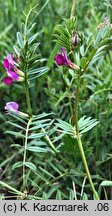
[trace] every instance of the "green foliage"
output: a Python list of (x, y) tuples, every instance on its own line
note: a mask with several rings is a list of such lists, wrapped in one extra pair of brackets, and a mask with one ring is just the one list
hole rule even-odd
[(91, 119), (91, 117), (85, 118), (85, 116), (83, 116), (78, 122), (79, 130), (80, 134), (82, 134), (90, 130), (94, 127), (99, 123), (96, 119)]
[[(0, 116), (0, 132), (0, 150), (1, 154), (0, 161), (0, 199), (58, 199), (78, 199), (82, 200), (93, 199), (91, 190), (82, 162), (77, 142), (76, 132), (72, 120), (76, 94), (77, 72), (67, 68), (57, 67), (54, 63), (54, 58), (61, 46), (65, 47), (68, 58), (73, 62), (80, 66), (81, 82), (79, 101), (79, 120), (78, 124), (83, 146), (94, 184), (100, 195), (101, 199), (111, 199), (111, 178), (112, 172), (111, 168), (112, 164), (112, 148), (111, 144), (112, 136), (112, 96), (111, 92), (112, 88), (111, 76), (112, 66), (111, 62), (112, 56), (111, 46), (112, 48), (111, 26), (102, 26), (103, 21), (106, 16), (110, 17), (111, 23), (111, 4), (108, 0), (103, 2), (80, 0), (76, 1), (75, 11), (76, 18), (69, 19), (73, 1), (57, 0), (48, 1), (38, 0), (38, 5), (28, 19), (27, 29), (24, 24), (24, 21), (32, 7), (37, 4), (36, 0), (31, 1), (19, 0), (21, 1), (0, 0), (0, 15), (1, 19), (0, 28), (0, 45), (1, 55), (0, 68), (1, 66), (0, 81), (4, 76), (3, 60), (8, 53), (13, 53), (20, 58), (19, 69), (24, 71), (24, 62), (27, 62), (27, 73), (33, 113), (34, 114), (28, 129), (29, 118), (13, 113), (9, 115), (4, 113), (4, 107), (7, 101), (17, 101), (19, 104), (19, 109), (26, 113), (26, 100), (22, 83), (15, 83), (10, 87), (5, 86), (1, 81), (0, 86), (0, 95), (1, 99)], [(27, 190), (25, 195), (22, 186), (22, 174), (24, 164), (26, 172), (25, 171), (28, 192)], [(26, 137), (26, 132), (28, 132), (27, 141), (27, 152), (25, 164), (23, 160), (24, 145)], [(73, 47), (73, 36), (78, 34), (78, 44)]]
[[(75, 139), (69, 135), (64, 135), (62, 138), (62, 143), (59, 147), (59, 150), (64, 153), (65, 156), (70, 160), (73, 165), (75, 161), (75, 164), (77, 164), (77, 161), (81, 161), (81, 156), (79, 150), (78, 144), (76, 139)], [(83, 146), (86, 157), (87, 158), (89, 158), (92, 153), (92, 146), (91, 148), (88, 144), (84, 144)], [(74, 155), (73, 153), (74, 151)]]
[[(62, 129), (61, 131), (66, 134), (71, 134), (69, 135), (75, 136), (75, 129), (73, 128), (74, 127), (69, 124), (59, 119), (57, 124), (56, 125), (57, 128)], [(58, 131), (60, 131), (59, 129)]]
[[(53, 35), (57, 38), (56, 39), (55, 41), (59, 43), (60, 46), (64, 47), (70, 51), (75, 49), (76, 51), (78, 47), (79, 48), (83, 41), (83, 34), (77, 31), (76, 28), (76, 19), (77, 18), (73, 17), (72, 18), (67, 20), (66, 18), (64, 21), (64, 25), (57, 25), (54, 30), (56, 33)], [(73, 43), (73, 39), (76, 34), (78, 38), (78, 42), (75, 46)]]
[[(91, 119), (91, 117), (85, 118), (85, 116), (84, 116), (78, 121), (78, 125), (80, 134), (82, 134), (90, 130), (94, 127), (99, 123), (96, 119)], [(77, 138), (76, 134), (75, 127), (74, 127), (67, 123), (59, 119), (58, 121), (57, 119), (58, 123), (56, 124), (56, 128), (62, 129), (61, 132), (63, 132), (63, 133), (72, 135), (72, 136)], [(58, 131), (60, 131), (59, 129)]]

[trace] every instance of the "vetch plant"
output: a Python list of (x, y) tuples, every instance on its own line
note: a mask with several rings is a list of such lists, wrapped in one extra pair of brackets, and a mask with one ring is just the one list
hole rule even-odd
[[(41, 25), (41, 20), (39, 16), (41, 12), (48, 3), (52, 6), (51, 2), (47, 1), (38, 14), (36, 11), (36, 6), (31, 9), (27, 15), (24, 13), (26, 22), (21, 24), (21, 29), (17, 34), (17, 41), (13, 49), (12, 53), (6, 54), (3, 63), (6, 73), (2, 79), (2, 86), (11, 94), (4, 96), (6, 103), (4, 106), (5, 118), (5, 125), (4, 129), (6, 141), (5, 149), (11, 147), (11, 152), (4, 154), (5, 160), (0, 164), (0, 168), (5, 168), (4, 170), (0, 169), (1, 175), (0, 186), (5, 188), (4, 193), (6, 198), (10, 197), (20, 199), (68, 199), (72, 200), (76, 199), (100, 199), (101, 195), (101, 188), (112, 185), (112, 181), (104, 181), (100, 184), (103, 178), (95, 169), (97, 164), (92, 164), (93, 161), (92, 148), (97, 147), (96, 143), (101, 140), (98, 140), (93, 144), (94, 136), (90, 130), (98, 125), (100, 127), (100, 118), (94, 117), (94, 108), (89, 118), (89, 105), (85, 104), (91, 102), (92, 98), (100, 91), (98, 88), (103, 83), (101, 74), (97, 74), (97, 80), (95, 74), (102, 60), (101, 57), (106, 56), (111, 40), (111, 26), (107, 16), (102, 23), (95, 30), (94, 34), (89, 33), (89, 31), (84, 34), (78, 30), (77, 20), (73, 15), (73, 9), (70, 19), (64, 19), (62, 24), (56, 25), (54, 34), (56, 45), (52, 51), (47, 32), (43, 25), (43, 18)], [(46, 59), (41, 57), (41, 53), (47, 47), (51, 48), (46, 52), (50, 54), (47, 64)], [(36, 13), (34, 20), (38, 19), (39, 25), (30, 21), (32, 12)], [(96, 83), (98, 87), (92, 96), (90, 90), (94, 88)], [(42, 25), (42, 29), (37, 33), (37, 27)], [(46, 43), (40, 43), (41, 33), (42, 35), (42, 42), (46, 40)], [(51, 66), (53, 70), (46, 74)], [(91, 83), (87, 82), (89, 76)], [(105, 84), (109, 87), (107, 79)], [(105, 66), (107, 61), (103, 61)], [(93, 139), (91, 143), (91, 133)], [(103, 161), (98, 161), (100, 165)], [(2, 179), (5, 174), (5, 180)], [(12, 191), (14, 195), (10, 195)], [(108, 62), (111, 60), (108, 57)], [(93, 79), (93, 73), (95, 78)]]
[[(37, 50), (40, 43), (35, 42), (39, 33), (37, 33), (32, 36), (30, 31), (34, 28), (35, 24), (29, 24), (29, 17), (31, 13), (37, 6), (33, 7), (26, 16), (26, 21), (22, 25), (23, 29), (22, 33), (17, 32), (17, 43), (14, 47), (14, 51), (12, 54), (8, 54), (4, 61), (4, 67), (6, 70), (7, 76), (2, 79), (3, 83), (7, 85), (14, 85), (15, 82), (22, 81), (23, 87), (25, 91), (26, 99), (26, 104), (27, 108), (26, 113), (19, 111), (19, 103), (12, 101), (6, 103), (5, 108), (6, 112), (16, 121), (19, 121), (20, 125), (15, 122), (9, 121), (8, 123), (13, 126), (17, 129), (22, 130), (22, 133), (11, 130), (6, 131), (6, 133), (16, 136), (23, 139), (23, 148), (18, 144), (13, 145), (13, 147), (21, 149), (17, 154), (23, 154), (23, 161), (18, 161), (13, 165), (13, 169), (24, 167), (22, 169), (22, 177), (23, 181), (22, 188), (23, 193), (21, 193), (23, 197), (27, 195), (27, 175), (26, 168), (28, 168), (34, 172), (36, 171), (36, 166), (32, 162), (28, 161), (27, 156), (27, 151), (31, 152), (46, 151), (30, 142), (36, 139), (40, 139), (46, 136), (47, 140), (48, 138), (45, 130), (46, 126), (48, 128), (51, 123), (51, 119), (46, 118), (49, 114), (43, 113), (45, 114), (35, 116), (33, 114), (31, 102), (30, 91), (32, 80), (36, 79), (46, 73), (50, 69), (46, 66), (37, 68), (40, 62), (44, 62), (44, 59), (40, 58), (41, 57), (37, 54)], [(0, 182), (1, 185), (5, 185), (8, 188), (12, 188), (4, 183), (5, 182)], [(55, 150), (53, 144), (49, 145), (49, 152), (50, 148)], [(13, 189), (11, 190), (15, 192), (17, 190)], [(11, 95), (9, 100), (12, 100)]]
[[(76, 140), (80, 151), (81, 156), (87, 176), (93, 192), (95, 199), (99, 200), (100, 198), (98, 193), (95, 188), (90, 172), (86, 158), (81, 138), (83, 134), (90, 130), (98, 124), (97, 120), (90, 117), (83, 116), (80, 120), (79, 118), (78, 111), (80, 92), (81, 80), (83, 79), (83, 75), (93, 66), (95, 66), (99, 58), (104, 54), (110, 40), (110, 36), (111, 30), (108, 23), (104, 21), (104, 25), (101, 26), (100, 30), (98, 30), (96, 34), (91, 36), (87, 40), (85, 45), (84, 38), (82, 34), (77, 32), (76, 27), (76, 18), (72, 17), (67, 20), (66, 19), (63, 25), (57, 25), (55, 29), (55, 39), (57, 43), (61, 46), (62, 53), (56, 55), (55, 60), (58, 66), (62, 66), (67, 68), (62, 75), (64, 79), (67, 84), (67, 88), (66, 92), (70, 93), (70, 89), (75, 83), (76, 87), (76, 93), (75, 95), (74, 108), (71, 102), (71, 98), (69, 97), (70, 112), (72, 116), (71, 117), (71, 124), (65, 122), (59, 119), (57, 121), (56, 126), (56, 130), (60, 132), (65, 136), (65, 141), (68, 137), (70, 143), (70, 137), (75, 140)], [(64, 49), (68, 52), (69, 59), (72, 58), (76, 63), (71, 63), (68, 59)], [(72, 68), (73, 73), (66, 70)], [(69, 72), (72, 77), (69, 82)], [(66, 97), (66, 93), (62, 98)], [(74, 65), (73, 67), (70, 66), (71, 64)], [(78, 154), (75, 151), (74, 154)], [(74, 32), (74, 37), (72, 36)], [(106, 19), (107, 21), (110, 19)], [(76, 145), (76, 143), (73, 144)], [(67, 76), (68, 73), (68, 78)], [(66, 144), (67, 146), (67, 141)]]

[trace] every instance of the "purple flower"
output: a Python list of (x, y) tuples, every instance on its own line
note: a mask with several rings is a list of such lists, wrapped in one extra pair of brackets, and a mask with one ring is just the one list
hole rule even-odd
[(104, 18), (104, 22), (108, 22), (109, 21), (109, 17), (107, 16), (105, 17)]
[(80, 67), (70, 61), (67, 57), (66, 52), (65, 54), (65, 49), (63, 48), (61, 48), (61, 54), (57, 54), (55, 57), (55, 62), (56, 60), (57, 65), (61, 66), (65, 66), (69, 67), (74, 70), (78, 70), (79, 68)]
[(4, 66), (6, 70), (8, 76), (6, 76), (3, 80), (3, 81), (6, 85), (10, 85), (15, 81), (19, 81), (20, 79), (19, 75), (20, 76), (23, 76), (24, 78), (24, 73), (22, 71), (18, 70), (19, 69), (15, 66), (15, 62), (14, 59), (11, 54), (8, 54), (6, 58), (4, 60)]
[(64, 65), (67, 66), (69, 65), (69, 61), (65, 52), (64, 48), (61, 48), (61, 54), (57, 54), (55, 57), (55, 59), (56, 63), (60, 66)]
[(104, 19), (104, 22), (103, 22), (105, 26), (109, 27), (110, 25), (110, 21), (109, 17), (106, 16)]
[(10, 69), (9, 70), (14, 68), (14, 61), (11, 54), (9, 54), (8, 53), (7, 58), (4, 59), (4, 66), (6, 69)]
[(7, 78), (2, 81), (6, 84), (7, 84), (7, 79), (8, 81), (10, 76), (12, 78), (12, 82), (9, 82), (11, 83), (7, 85), (9, 85), (13, 83), (13, 81), (18, 81), (19, 79), (19, 75), (15, 72), (18, 70), (14, 64), (15, 63), (11, 54), (9, 54), (8, 53), (7, 58), (4, 59), (4, 66), (8, 75), (8, 76), (4, 78)]
[(11, 85), (13, 83), (13, 79), (9, 76), (7, 76), (1, 81), (3, 82), (7, 85)]
[(75, 47), (77, 45), (78, 41), (78, 35), (76, 33), (72, 38), (72, 43)]
[(14, 102), (8, 102), (7, 104), (6, 102), (5, 110), (7, 110), (9, 112), (14, 112), (18, 113), (18, 109), (19, 107), (18, 103)]
[(8, 113), (9, 114), (12, 112), (14, 112), (25, 117), (28, 117), (29, 115), (27, 113), (21, 112), (18, 110), (19, 106), (17, 102), (9, 102), (7, 103), (6, 104), (5, 109)]

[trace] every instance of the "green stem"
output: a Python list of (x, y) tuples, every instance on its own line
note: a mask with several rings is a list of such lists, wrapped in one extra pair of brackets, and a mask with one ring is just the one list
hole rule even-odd
[(29, 116), (32, 117), (32, 110), (30, 98), (29, 89), (28, 82), (26, 78), (25, 81), (25, 85), (26, 99), (27, 107)]
[(30, 98), (29, 88), (28, 84), (27, 71), (27, 49), (26, 51), (26, 56), (24, 69), (25, 75), (25, 86), (26, 100), (28, 113), (30, 118), (29, 119), (26, 130), (25, 140), (24, 149), (23, 164), (23, 187), (25, 190), (26, 186), (26, 181), (25, 170), (26, 154), (27, 150), (27, 146), (28, 132), (30, 124), (32, 120), (32, 110)]
[[(52, 143), (48, 135), (46, 133), (45, 137), (48, 142), (50, 148), (57, 154), (58, 152), (54, 145)], [(44, 128), (42, 128), (42, 131), (45, 133), (46, 132)]]
[(80, 75), (78, 78), (77, 85), (76, 94), (75, 101), (74, 114), (74, 120), (73, 118), (74, 122), (74, 123), (76, 127), (76, 131), (78, 131), (78, 108), (79, 94), (80, 80)]
[[(31, 118), (32, 116), (32, 110), (30, 98), (29, 88), (28, 81), (28, 77), (27, 73), (28, 67), (28, 58), (27, 53), (27, 49), (26, 47), (25, 54), (24, 67), (25, 81), (25, 86), (26, 100), (28, 113)], [(28, 14), (26, 18), (25, 27), (24, 42), (24, 47), (26, 44), (26, 40), (27, 42), (26, 35), (26, 30), (27, 26), (28, 18), (32, 10), (33, 9), (31, 9)]]
[(26, 188), (26, 184), (25, 171), (25, 167), (26, 157), (27, 147), (28, 133), (29, 127), (32, 120), (32, 118), (30, 118), (27, 125), (25, 139), (24, 151), (23, 164), (23, 188), (25, 189)]
[(81, 154), (82, 159), (85, 169), (89, 182), (91, 186), (93, 192), (96, 199), (97, 200), (99, 200), (100, 199), (98, 194), (95, 189), (91, 176), (88, 166), (85, 155), (81, 140), (79, 133), (77, 135), (79, 149)]
[(94, 195), (96, 199), (97, 200), (99, 200), (100, 199), (98, 194), (95, 189), (91, 176), (88, 166), (85, 155), (83, 147), (81, 140), (81, 139), (78, 128), (78, 108), (79, 96), (80, 80), (80, 76), (78, 76), (77, 87), (76, 94), (75, 109), (74, 116), (74, 120), (76, 131), (78, 144), (80, 152), (82, 159), (85, 169), (88, 179), (92, 189)]
[[(16, 198), (19, 196), (22, 200), (25, 199), (25, 198), (33, 200), (31, 199), (35, 199), (38, 200), (36, 199), (41, 200), (41, 198), (39, 197), (34, 196), (29, 194), (27, 197), (26, 196), (25, 194), (17, 190), (9, 185), (2, 181), (0, 181), (0, 185), (3, 186), (4, 189), (4, 187), (10, 190), (11, 191), (13, 191), (13, 193), (17, 194)], [(6, 199), (6, 196), (5, 197)]]
[(70, 89), (69, 88), (68, 97), (69, 102), (70, 114), (71, 118), (70, 121), (70, 123), (73, 116), (73, 112), (72, 108), (71, 99)]
[(71, 18), (74, 17), (75, 9), (76, 0), (73, 0), (71, 12)]
[[(31, 118), (32, 116), (32, 110), (30, 98), (29, 88), (28, 83), (27, 70), (27, 58), (26, 56), (24, 69), (25, 77), (25, 88), (26, 100), (28, 113)], [(27, 56), (27, 51), (26, 54)]]
[(10, 186), (4, 182), (2, 181), (0, 181), (0, 185), (2, 185), (2, 186), (7, 188), (12, 191), (16, 194), (22, 196), (24, 196), (24, 193), (21, 192)]
[[(45, 135), (46, 140), (50, 148), (53, 150), (57, 157), (58, 157), (68, 165), (69, 165), (70, 168), (72, 165), (70, 162), (71, 161), (65, 160), (67, 159), (63, 157), (60, 153), (59, 151), (58, 153), (58, 151), (53, 144), (49, 136), (47, 135)], [(42, 130), (45, 134), (45, 129), (43, 128), (42, 129)]]

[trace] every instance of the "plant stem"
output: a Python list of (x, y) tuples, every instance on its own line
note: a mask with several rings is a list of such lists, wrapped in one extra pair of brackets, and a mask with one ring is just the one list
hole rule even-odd
[[(48, 142), (50, 148), (57, 154), (58, 152), (54, 145), (52, 143), (48, 135), (46, 133), (45, 137)], [(44, 128), (42, 128), (43, 133), (45, 133), (46, 132)]]
[(25, 79), (25, 86), (26, 100), (28, 113), (30, 118), (29, 118), (26, 130), (25, 140), (24, 149), (23, 164), (23, 187), (25, 190), (26, 186), (26, 182), (25, 169), (26, 156), (27, 148), (28, 132), (30, 124), (32, 120), (32, 110), (30, 98), (29, 88), (28, 84), (27, 69), (27, 49), (26, 51), (25, 66), (24, 65)]
[[(10, 190), (11, 191), (13, 191), (13, 193), (17, 194), (16, 198), (19, 196), (22, 200), (26, 198), (25, 194), (17, 190), (11, 186), (2, 181), (0, 181), (0, 185)], [(27, 197), (28, 200), (28, 198), (31, 199), (36, 199), (41, 200), (42, 198), (34, 196), (29, 194)], [(6, 196), (5, 197), (6, 199)]]
[(27, 147), (28, 133), (29, 127), (32, 120), (32, 118), (30, 118), (27, 125), (25, 139), (24, 151), (23, 164), (23, 188), (25, 189), (26, 188), (26, 184), (25, 171), (25, 167), (26, 157)]
[[(24, 68), (25, 78), (25, 88), (26, 100), (28, 113), (30, 117), (28, 121), (28, 123), (26, 129), (25, 140), (24, 149), (23, 164), (23, 187), (25, 191), (26, 185), (26, 181), (25, 170), (26, 154), (27, 150), (27, 146), (28, 132), (30, 124), (32, 120), (32, 110), (30, 98), (29, 88), (28, 84), (27, 69), (27, 51), (26, 49), (25, 62)], [(23, 39), (26, 40), (26, 37)]]
[[(72, 119), (73, 115), (72, 105), (71, 102), (71, 97), (70, 90), (69, 88), (68, 96), (69, 106), (71, 119)], [(71, 120), (69, 121), (71, 122)]]
[(78, 128), (78, 108), (79, 96), (80, 80), (80, 76), (78, 76), (77, 86), (76, 93), (75, 109), (74, 116), (74, 120), (76, 132), (78, 144), (80, 152), (82, 159), (85, 169), (88, 179), (92, 189), (94, 195), (96, 199), (97, 200), (99, 200), (100, 199), (98, 194), (95, 189), (91, 176), (88, 166), (85, 155), (83, 147), (81, 140), (81, 139)]
[(73, 0), (71, 12), (71, 18), (74, 17), (75, 9), (76, 0)]
[(30, 98), (29, 90), (28, 83), (27, 79), (25, 79), (25, 85), (26, 99), (27, 107), (29, 116), (32, 117), (32, 110)]
[[(29, 88), (28, 81), (28, 77), (27, 73), (28, 67), (28, 58), (27, 53), (27, 49), (26, 47), (25, 53), (24, 66), (25, 80), (25, 86), (26, 100), (28, 112), (29, 116), (32, 117), (32, 110), (30, 98)], [(32, 10), (30, 10), (30, 12), (29, 12), (27, 17), (26, 18), (25, 27), (24, 42), (24, 47), (26, 44), (26, 40), (27, 42), (26, 35), (26, 31), (28, 19), (29, 16)]]
[[(30, 98), (29, 88), (28, 83), (27, 70), (27, 58), (26, 56), (24, 69), (25, 77), (25, 88), (26, 100), (28, 113), (31, 118), (32, 116), (32, 110)], [(26, 54), (27, 56), (27, 51)]]
[(74, 122), (74, 123), (76, 127), (76, 133), (78, 130), (78, 108), (79, 94), (80, 80), (80, 76), (78, 76), (77, 85), (76, 94), (75, 101), (74, 114), (74, 120), (73, 118)]
[[(59, 151), (58, 153), (58, 151), (53, 144), (49, 136), (47, 135), (45, 135), (45, 137), (49, 147), (53, 150), (57, 157), (58, 157), (63, 161), (70, 167), (72, 166), (72, 162), (71, 164), (70, 161), (66, 160), (66, 158), (61, 155)], [(43, 128), (42, 129), (42, 130), (45, 134), (45, 129)]]
[(95, 189), (91, 176), (88, 166), (85, 155), (81, 140), (79, 133), (77, 135), (79, 149), (81, 154), (82, 159), (85, 169), (88, 179), (92, 189), (94, 195), (97, 201), (98, 200), (100, 199), (98, 194)]
[(0, 185), (2, 185), (2, 186), (7, 188), (12, 191), (16, 194), (21, 196), (25, 196), (23, 195), (25, 194), (17, 190), (9, 185), (2, 181), (0, 181)]

